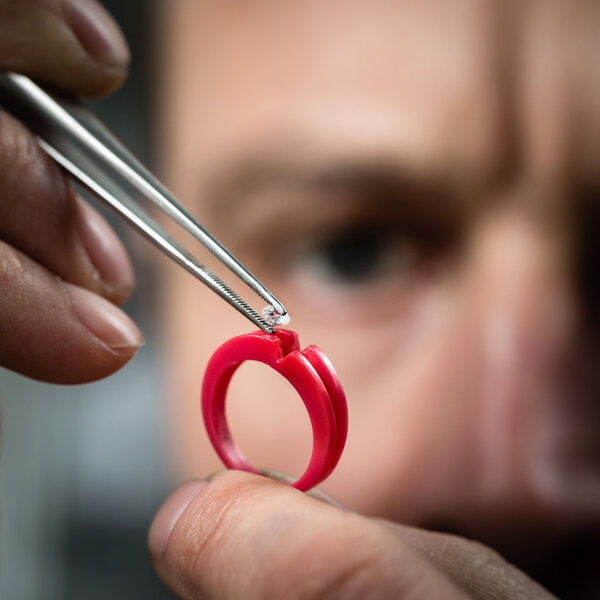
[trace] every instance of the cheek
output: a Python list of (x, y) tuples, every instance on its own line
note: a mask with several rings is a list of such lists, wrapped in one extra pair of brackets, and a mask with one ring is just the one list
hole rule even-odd
[(348, 442), (338, 468), (323, 486), (327, 491), (351, 508), (364, 513), (413, 521), (422, 497), (429, 496), (433, 479), (439, 480), (441, 465), (438, 457), (446, 452), (453, 436), (451, 423), (464, 420), (457, 417), (464, 411), (457, 402), (449, 402), (443, 391), (458, 372), (456, 340), (461, 339), (454, 329), (456, 306), (454, 294), (447, 286), (420, 289), (411, 301), (401, 300), (395, 313), (391, 312), (383, 322), (367, 321), (362, 326), (322, 329), (317, 333), (328, 340), (321, 343), (334, 363), (347, 393), (350, 415)]

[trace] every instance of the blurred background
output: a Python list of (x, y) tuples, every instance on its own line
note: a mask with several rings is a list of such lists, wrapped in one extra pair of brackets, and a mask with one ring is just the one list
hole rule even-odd
[[(172, 598), (153, 573), (146, 548), (146, 531), (156, 510), (168, 493), (165, 441), (161, 437), (161, 372), (156, 367), (159, 344), (153, 312), (153, 272), (135, 256), (135, 246), (147, 247), (108, 215), (132, 253), (138, 277), (138, 287), (125, 308), (145, 333), (146, 343), (134, 360), (116, 375), (95, 384), (70, 387), (42, 384), (0, 369), (0, 395), (2, 418), (0, 470), (0, 598), (10, 600)], [(146, 165), (153, 166), (152, 144), (153, 122), (152, 91), (154, 86), (152, 17), (155, 1), (131, 2), (104, 0), (104, 4), (122, 26), (132, 50), (131, 75), (123, 89), (111, 98), (89, 102), (97, 114)]]

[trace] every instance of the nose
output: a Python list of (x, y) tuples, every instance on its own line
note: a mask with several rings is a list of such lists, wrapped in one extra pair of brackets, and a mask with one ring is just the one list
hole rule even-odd
[(465, 277), (462, 328), (469, 340), (469, 381), (475, 436), (475, 484), (470, 493), (471, 510), (475, 513), (486, 507), (481, 516), (489, 524), (500, 523), (507, 514), (528, 522), (553, 520), (576, 521), (600, 513), (600, 459), (597, 369), (585, 362), (590, 346), (579, 308), (579, 300), (573, 285), (571, 252), (560, 227), (549, 227), (513, 208), (485, 219), (472, 240)]

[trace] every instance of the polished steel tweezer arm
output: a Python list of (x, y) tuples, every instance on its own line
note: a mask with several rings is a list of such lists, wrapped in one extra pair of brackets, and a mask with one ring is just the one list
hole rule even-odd
[[(275, 324), (286, 324), (289, 320), (286, 309), (274, 295), (175, 199), (173, 195), (119, 143), (91, 112), (74, 100), (49, 93), (24, 76), (0, 71), (0, 105), (24, 123), (37, 137), (42, 148), (76, 180), (94, 193), (168, 256), (208, 286), (230, 304), (264, 331), (272, 333)], [(264, 319), (244, 300), (173, 238), (143, 210), (139, 203), (143, 199), (153, 203), (205, 246), (218, 260), (224, 264), (267, 303)]]

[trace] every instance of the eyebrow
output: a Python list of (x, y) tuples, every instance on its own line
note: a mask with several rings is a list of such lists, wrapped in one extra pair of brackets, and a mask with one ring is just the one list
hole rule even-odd
[(368, 197), (381, 204), (402, 202), (411, 204), (422, 213), (430, 212), (438, 217), (445, 213), (452, 213), (456, 216), (466, 208), (467, 196), (453, 178), (434, 175), (425, 176), (389, 160), (366, 158), (353, 158), (328, 156), (320, 160), (316, 158), (292, 157), (289, 151), (260, 153), (232, 162), (212, 177), (207, 187), (209, 195), (214, 203), (213, 209), (222, 215), (237, 209), (253, 194), (268, 190), (295, 191)]

